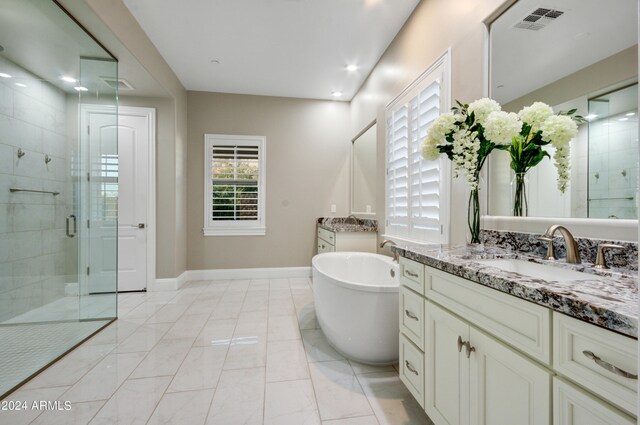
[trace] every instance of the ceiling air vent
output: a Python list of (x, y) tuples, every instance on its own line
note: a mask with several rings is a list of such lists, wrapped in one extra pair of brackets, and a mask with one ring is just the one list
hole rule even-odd
[(134, 88), (129, 82), (124, 79), (116, 79), (108, 77), (100, 77), (101, 80), (111, 88), (114, 89), (118, 88), (118, 91), (129, 90), (134, 90)]
[(537, 8), (520, 21), (513, 25), (513, 28), (523, 29), (536, 31), (540, 30), (548, 25), (565, 13), (562, 11), (545, 8)]

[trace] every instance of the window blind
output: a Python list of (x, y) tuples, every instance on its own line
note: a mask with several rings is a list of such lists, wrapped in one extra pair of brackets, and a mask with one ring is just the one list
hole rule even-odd
[(259, 146), (219, 146), (213, 145), (211, 153), (211, 176), (212, 182), (211, 201), (212, 205), (211, 214), (211, 220), (258, 220), (259, 180)]
[(259, 136), (243, 136), (206, 134), (205, 139), (205, 154), (204, 227), (203, 231), (206, 236), (225, 235), (231, 236), (240, 235), (264, 235), (266, 231), (265, 226), (265, 150), (266, 138)]
[(440, 113), (448, 109), (449, 101), (446, 93), (448, 84), (448, 54), (441, 58), (399, 96), (387, 109), (387, 167), (386, 196), (386, 234), (411, 241), (444, 243), (448, 241), (449, 190), (450, 186), (449, 165), (446, 160), (427, 161), (422, 158), (421, 149), (422, 143), (430, 126)]

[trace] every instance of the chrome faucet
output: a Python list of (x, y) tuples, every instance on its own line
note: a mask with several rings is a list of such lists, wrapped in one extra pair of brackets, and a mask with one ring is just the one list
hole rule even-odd
[(556, 259), (553, 243), (553, 237), (556, 231), (560, 232), (565, 242), (566, 250), (566, 262), (573, 264), (581, 264), (581, 259), (577, 243), (568, 229), (560, 225), (551, 225), (546, 231), (544, 235), (538, 239), (548, 242), (548, 246), (546, 258), (554, 260)]
[[(396, 246), (397, 245), (394, 241), (387, 239), (386, 239), (382, 241), (379, 246), (381, 248), (383, 248), (388, 244)], [(399, 262), (399, 254), (397, 251), (393, 251), (393, 261), (398, 262)]]

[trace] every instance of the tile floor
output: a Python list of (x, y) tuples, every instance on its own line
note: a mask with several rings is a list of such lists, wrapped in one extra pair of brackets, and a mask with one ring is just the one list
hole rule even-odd
[(0, 411), (0, 425), (138, 424), (223, 425), (245, 424), (310, 425), (431, 424), (428, 418), (400, 381), (395, 367), (373, 367), (346, 360), (327, 343), (316, 321), (310, 279), (279, 279), (189, 282), (177, 291), (121, 294), (119, 298), (119, 319), (4, 400), (32, 401), (71, 401), (71, 411), (46, 410)]

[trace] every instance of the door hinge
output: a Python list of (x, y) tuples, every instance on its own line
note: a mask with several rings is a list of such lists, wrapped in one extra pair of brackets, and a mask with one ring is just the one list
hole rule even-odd
[(90, 135), (90, 126), (87, 126), (87, 134)]
[(87, 220), (87, 228), (90, 228), (90, 220)]
[(90, 275), (90, 267), (87, 267), (86, 272), (87, 276)]
[(87, 181), (90, 181), (90, 174), (88, 171), (87, 176)]
[(440, 225), (440, 230), (442, 235), (444, 232), (443, 225)]

